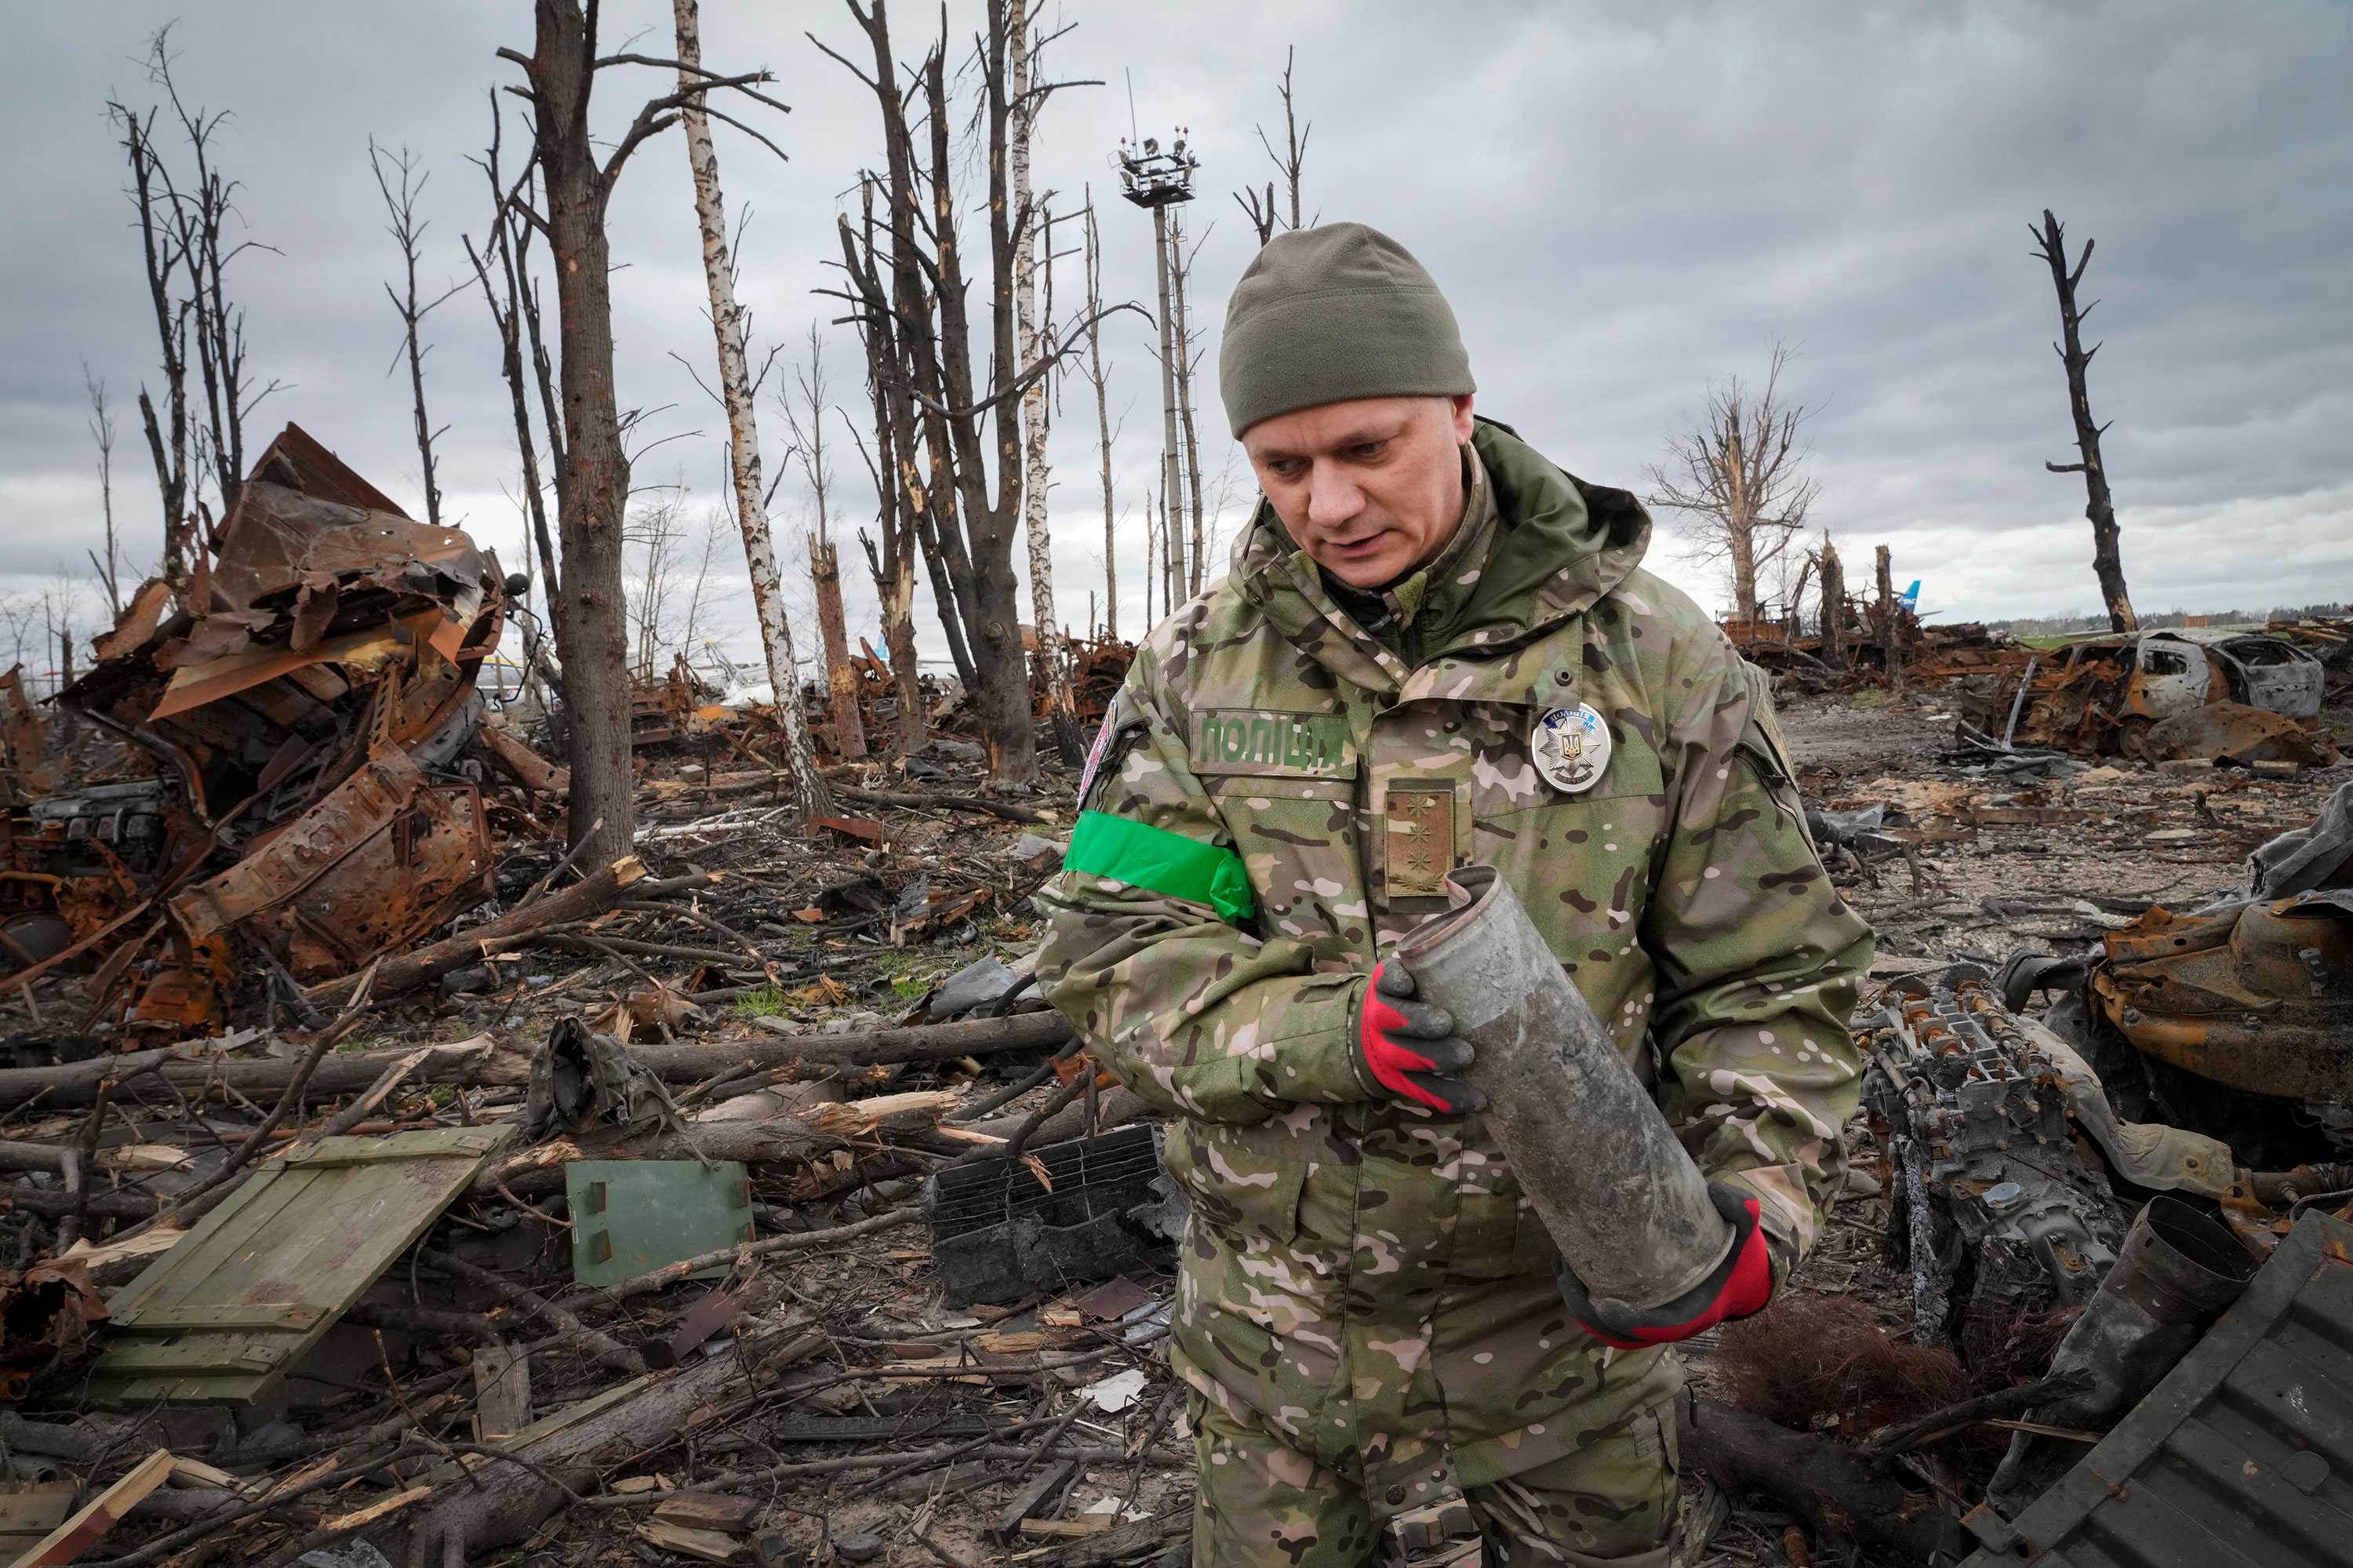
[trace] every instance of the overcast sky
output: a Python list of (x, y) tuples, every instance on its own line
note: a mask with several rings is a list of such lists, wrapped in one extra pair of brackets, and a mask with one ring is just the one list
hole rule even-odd
[[(1211, 330), (1256, 241), (1228, 192), (1270, 173), (1251, 126), (1280, 119), (1274, 80), (1295, 43), (1311, 214), (1382, 228), (1422, 258), (1456, 306), (1480, 383), (1479, 404), (1585, 479), (1637, 488), (1718, 377), (1757, 372), (1777, 337), (1799, 351), (1784, 389), (1810, 408), (1817, 513), (1853, 565), (1882, 542), (1946, 620), (2096, 608), (2080, 478), (2042, 469), (2072, 456), (2052, 285), (2026, 232), (2045, 206), (2098, 247), (2084, 286), (2105, 348), (2092, 370), (2134, 599), (2143, 609), (2258, 608), (2353, 596), (2353, 8), (2331, 0), (1900, 5), (1198, 0), (1159, 6), (1050, 0), (1055, 76), (1104, 79), (1055, 97), (1040, 126), (1037, 180), (1068, 210), (1091, 181), (1103, 206), (1112, 298), (1150, 299), (1149, 221), (1108, 196), (1107, 155), (1132, 122), (1150, 135), (1187, 125), (1200, 158), (1197, 314)], [(104, 379), (119, 410), (116, 514), (142, 561), (155, 554), (159, 511), (134, 402), (157, 357), (107, 98), (153, 101), (141, 60), (147, 35), (178, 16), (176, 74), (189, 101), (236, 113), (219, 145), (255, 241), (233, 272), (259, 378), (286, 384), (254, 414), (250, 450), (292, 418), (421, 515), (406, 376), (390, 375), (398, 327), (381, 286), (395, 260), (365, 158), (367, 139), (412, 148), (428, 169), (427, 282), (460, 281), (460, 233), (481, 234), (489, 89), (518, 79), (494, 50), (531, 44), (525, 2), (100, 4), (9, 7), (0, 60), (0, 585), (24, 591), (85, 567), (100, 514), (82, 366)], [(802, 33), (852, 52), (859, 32), (831, 0), (704, 0), (705, 62), (774, 69), (790, 115), (752, 111), (792, 162), (722, 126), (719, 151), (732, 212), (752, 211), (741, 260), (756, 336), (792, 344), (833, 316), (834, 216), (880, 143), (873, 101)], [(691, 515), (718, 501), (724, 423), (679, 359), (707, 374), (712, 346), (682, 141), (674, 130), (634, 156), (612, 209), (620, 397), (649, 410), (639, 484), (685, 483)], [(428, 382), (449, 514), (519, 567), (512, 429), (480, 294), (461, 291), (431, 318)], [(1053, 440), (1056, 576), (1065, 620), (1083, 620), (1105, 547), (1091, 398), (1073, 382)], [(1130, 314), (1111, 330), (1120, 509), (1137, 508), (1156, 463), (1159, 396), (1145, 324)], [(849, 541), (872, 505), (856, 454), (843, 450), (837, 505), (855, 633), (872, 634), (871, 599)], [(1251, 492), (1216, 406), (1214, 344), (1202, 368), (1204, 462), (1242, 511)], [(606, 37), (670, 53), (668, 5), (614, 0)], [(597, 124), (614, 136), (662, 73), (623, 69), (600, 78)], [(1120, 543), (1124, 633), (1137, 630), (1142, 535), (1130, 516)], [(854, 338), (824, 323), (838, 397), (858, 418)], [(1651, 564), (1712, 605), (1725, 595), (1664, 538)], [(779, 492), (780, 554), (795, 561), (807, 498), (792, 480)], [(896, 18), (902, 58), (919, 56), (936, 9), (906, 5)], [(976, 5), (955, 0), (953, 58), (968, 49)], [(762, 408), (770, 462), (784, 453), (780, 418)]]

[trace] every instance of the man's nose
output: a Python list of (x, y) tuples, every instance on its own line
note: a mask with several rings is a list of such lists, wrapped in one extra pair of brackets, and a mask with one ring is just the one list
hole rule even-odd
[(1364, 511), (1365, 503), (1361, 491), (1333, 465), (1318, 462), (1311, 470), (1307, 512), (1309, 521), (1320, 526), (1333, 527), (1344, 524)]

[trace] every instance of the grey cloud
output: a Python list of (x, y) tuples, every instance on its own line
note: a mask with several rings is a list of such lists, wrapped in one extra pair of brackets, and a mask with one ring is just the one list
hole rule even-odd
[[(1104, 155), (1129, 126), (1127, 70), (1146, 133), (1186, 123), (1203, 159), (1196, 313), (1208, 336), (1200, 384), (1210, 472), (1233, 461), (1214, 406), (1215, 322), (1254, 242), (1226, 192), (1268, 173), (1250, 127), (1278, 113), (1271, 85), (1287, 43), (1298, 43), (1312, 209), (1386, 228), (1419, 252), (1458, 305), (1490, 410), (1588, 479), (1634, 486), (1715, 377), (1757, 369), (1774, 336), (1800, 346), (1790, 385), (1810, 405), (1822, 519), (1853, 553), (1886, 541), (1934, 608), (1962, 615), (2059, 610), (2094, 601), (2079, 486), (2041, 466), (2069, 452), (2051, 290), (2024, 231), (2046, 204), (2098, 248), (2089, 274), (2107, 345), (2093, 370), (2137, 599), (2197, 608), (2342, 597), (2353, 570), (2353, 13), (2312, 0), (2259, 8), (2187, 4), (1826, 5), (1328, 2), (1279, 6), (1208, 0), (1176, 10), (1067, 4), (1053, 69), (1107, 82), (1060, 95), (1046, 114), (1038, 175), (1070, 207), (1087, 181), (1101, 201), (1113, 298), (1151, 296), (1144, 216), (1112, 200)], [(385, 376), (396, 325), (378, 286), (391, 258), (364, 163), (365, 137), (414, 145), (432, 167), (433, 275), (459, 273), (459, 233), (481, 228), (480, 176), (462, 160), (482, 142), (498, 44), (528, 45), (525, 4), (329, 8), (237, 0), (187, 12), (181, 73), (193, 96), (239, 113), (227, 148), (257, 235), (285, 254), (250, 257), (243, 288), (260, 369), (294, 384), (257, 422), (295, 418), (399, 495), (416, 493), (403, 383)], [(1, 153), (0, 571), (37, 575), (78, 554), (95, 528), (78, 362), (108, 376), (121, 406), (154, 357), (102, 98), (145, 91), (132, 56), (170, 6), (132, 4), (14, 12), (0, 80), (18, 123)], [(722, 130), (730, 205), (754, 210), (742, 264), (758, 329), (786, 341), (832, 316), (833, 219), (876, 147), (871, 99), (800, 31), (846, 48), (858, 35), (837, 7), (704, 0), (708, 57), (777, 69), (790, 164)], [(622, 398), (657, 408), (641, 478), (718, 498), (721, 420), (671, 354), (702, 366), (712, 349), (681, 152), (672, 138), (640, 151), (614, 201)], [(444, 487), (485, 539), (513, 554), (512, 440), (480, 300), (461, 295), (436, 316), (432, 394), (448, 435)], [(1103, 548), (1090, 397), (1072, 382), (1054, 436), (1056, 557), (1065, 618), (1082, 616)], [(1154, 482), (1158, 397), (1145, 330), (1126, 317), (1112, 334), (1123, 507)], [(132, 419), (126, 419), (117, 493), (128, 525), (153, 532), (154, 505)], [(1123, 630), (1134, 632), (1140, 547), (1132, 522), (1122, 542)], [(840, 400), (857, 415), (855, 340), (828, 326)], [(607, 5), (613, 30), (667, 28), (666, 5)], [(918, 54), (934, 11), (902, 6), (901, 56)], [(611, 128), (657, 73), (602, 90)], [(793, 477), (779, 491), (780, 521), (798, 528), (807, 503)], [(863, 471), (845, 449), (839, 464), (854, 528)], [(1662, 547), (1660, 564), (1709, 600), (1717, 594)], [(771, 464), (782, 460), (781, 422), (764, 408)], [(958, 0), (956, 50), (975, 8)]]

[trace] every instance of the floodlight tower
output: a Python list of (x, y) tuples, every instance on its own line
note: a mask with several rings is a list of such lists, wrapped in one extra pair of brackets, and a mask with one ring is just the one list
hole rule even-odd
[(1165, 153), (1156, 138), (1143, 138), (1140, 149), (1123, 137), (1116, 157), (1124, 198), (1152, 212), (1155, 246), (1164, 408), (1163, 503), (1166, 519), (1163, 555), (1166, 603), (1173, 610), (1186, 576), (1177, 564), (1184, 552), (1176, 521), (1182, 514), (1175, 338), (1171, 305), (1171, 255), (1167, 207), (1194, 199), (1190, 183), (1198, 164), (1180, 135)]

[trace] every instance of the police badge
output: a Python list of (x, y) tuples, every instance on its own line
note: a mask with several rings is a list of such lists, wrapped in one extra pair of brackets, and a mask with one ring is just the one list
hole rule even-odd
[(1551, 784), (1566, 793), (1581, 793), (1598, 781), (1607, 768), (1613, 744), (1609, 727), (1599, 714), (1588, 705), (1581, 704), (1575, 709), (1556, 708), (1546, 712), (1531, 730), (1530, 749), (1535, 767)]

